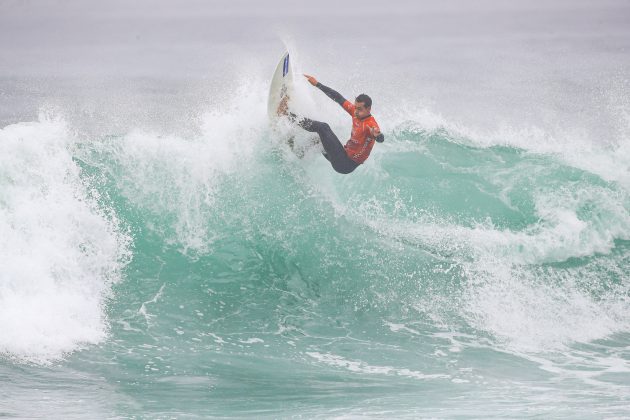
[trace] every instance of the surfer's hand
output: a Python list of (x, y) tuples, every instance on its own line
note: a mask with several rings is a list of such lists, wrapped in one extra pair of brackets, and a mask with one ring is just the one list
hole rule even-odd
[(312, 76), (305, 74), (303, 75), (307, 78), (308, 82), (314, 86), (316, 86), (318, 82), (316, 78)]

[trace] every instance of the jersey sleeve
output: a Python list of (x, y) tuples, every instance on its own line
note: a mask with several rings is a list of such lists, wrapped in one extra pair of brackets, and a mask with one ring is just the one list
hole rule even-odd
[[(372, 137), (371, 133), (367, 135), (371, 138), (375, 138), (373, 139), (381, 144), (384, 140), (384, 136), (381, 132), (378, 136), (374, 137)], [(367, 122), (366, 125), (371, 128), (380, 128), (376, 120), (372, 119), (372, 120)]]
[(354, 112), (355, 108), (354, 104), (347, 100), (342, 104), (343, 109), (349, 114), (352, 116), (354, 116)]
[[(380, 128), (377, 122), (376, 122), (373, 118), (366, 122), (366, 125), (371, 128)], [(371, 138), (371, 133), (370, 136)]]

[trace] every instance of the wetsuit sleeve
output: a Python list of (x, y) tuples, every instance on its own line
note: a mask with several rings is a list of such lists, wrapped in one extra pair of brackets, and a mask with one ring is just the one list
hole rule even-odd
[(339, 104), (346, 112), (352, 116), (355, 108), (353, 103), (345, 99), (341, 94), (334, 90), (318, 82), (316, 87), (323, 91), (327, 96)]
[(341, 94), (334, 90), (318, 82), (316, 86), (318, 88), (322, 91), (330, 98), (342, 106), (346, 100)]
[(327, 96), (339, 104), (347, 112), (352, 115), (354, 111), (354, 104), (344, 98), (341, 94), (334, 90), (318, 82), (316, 87), (323, 91)]

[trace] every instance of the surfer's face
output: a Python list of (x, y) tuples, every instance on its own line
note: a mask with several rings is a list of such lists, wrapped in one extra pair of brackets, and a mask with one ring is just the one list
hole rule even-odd
[(366, 117), (370, 115), (370, 109), (372, 108), (366, 107), (365, 108), (365, 104), (362, 102), (355, 101), (355, 109), (354, 111), (355, 117), (361, 119)]

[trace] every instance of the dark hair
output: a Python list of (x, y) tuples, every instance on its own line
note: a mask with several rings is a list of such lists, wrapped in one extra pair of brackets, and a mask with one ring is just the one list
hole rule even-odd
[(372, 99), (367, 95), (363, 93), (359, 95), (358, 95), (355, 100), (358, 102), (360, 102), (364, 103), (367, 108), (370, 108), (372, 104)]

